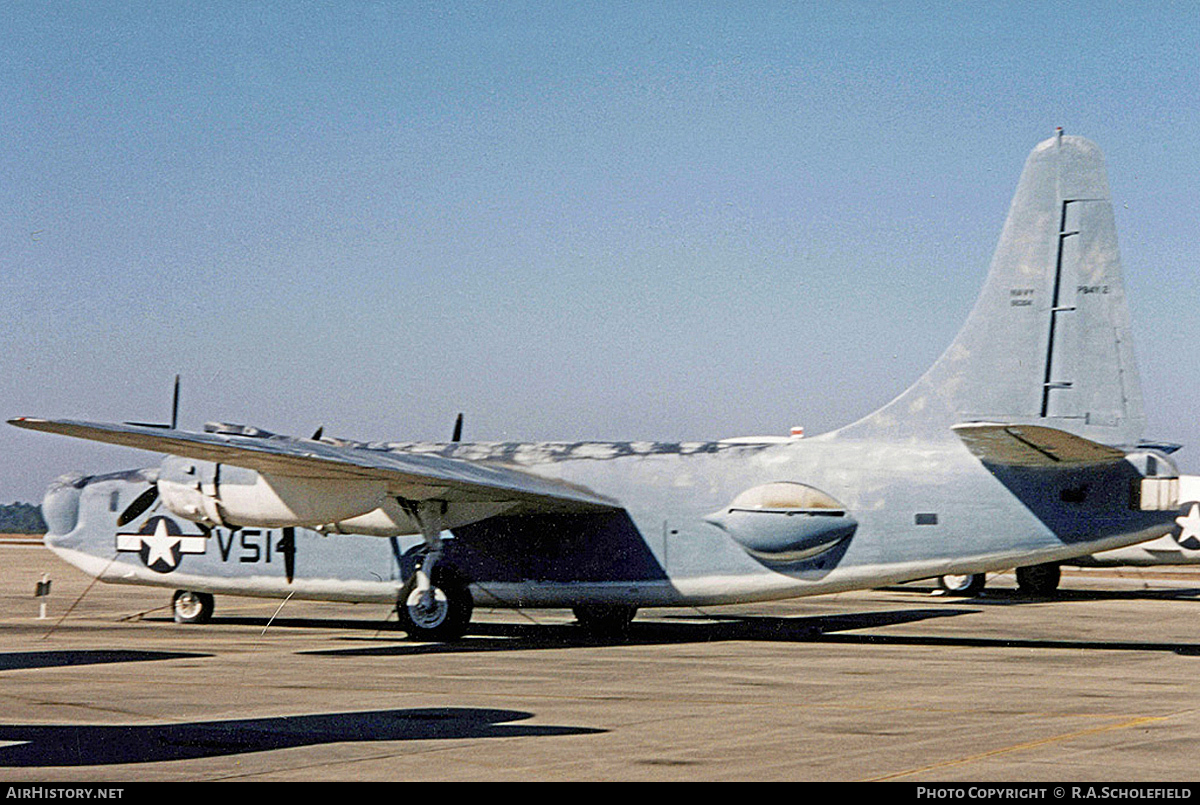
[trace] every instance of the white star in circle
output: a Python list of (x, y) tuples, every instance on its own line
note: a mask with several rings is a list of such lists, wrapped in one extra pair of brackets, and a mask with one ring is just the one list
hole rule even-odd
[(175, 563), (172, 549), (180, 540), (180, 535), (172, 535), (168, 533), (166, 519), (159, 519), (153, 535), (143, 536), (143, 543), (150, 548), (149, 554), (145, 562), (146, 566), (151, 566), (159, 559), (163, 560), (167, 565), (173, 567)]
[(1195, 542), (1200, 540), (1200, 503), (1193, 502), (1186, 516), (1177, 517), (1175, 521), (1181, 529), (1180, 534), (1176, 537), (1176, 541), (1182, 545), (1189, 540)]

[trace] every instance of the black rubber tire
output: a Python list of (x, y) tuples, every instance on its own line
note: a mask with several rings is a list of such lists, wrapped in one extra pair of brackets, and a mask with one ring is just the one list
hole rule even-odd
[(1020, 591), (1031, 596), (1045, 597), (1053, 595), (1057, 590), (1061, 577), (1060, 565), (1056, 562), (1016, 568), (1016, 578)]
[(433, 575), (433, 586), (442, 604), (436, 612), (423, 616), (414, 608), (407, 605), (416, 590), (417, 580), (415, 572), (403, 586), (399, 592), (396, 609), (400, 626), (412, 639), (447, 642), (459, 639), (465, 634), (472, 616), (474, 603), (467, 581), (451, 567), (437, 566)]
[(176, 590), (172, 599), (172, 611), (175, 622), (183, 624), (201, 624), (206, 623), (211, 619), (214, 608), (214, 597), (210, 594), (185, 590)]
[(617, 636), (627, 633), (631, 622), (637, 613), (637, 607), (628, 605), (614, 604), (587, 604), (576, 606), (572, 608), (578, 624), (589, 632), (600, 635)]
[(986, 574), (979, 573), (967, 575), (943, 576), (938, 578), (938, 586), (949, 595), (962, 596), (975, 596), (982, 592), (986, 584)]

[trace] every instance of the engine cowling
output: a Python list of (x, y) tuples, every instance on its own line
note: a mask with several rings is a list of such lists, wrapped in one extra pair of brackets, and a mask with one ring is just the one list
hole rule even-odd
[(229, 527), (315, 527), (360, 516), (380, 507), (386, 496), (386, 485), (381, 481), (367, 479), (315, 478), (262, 473), (239, 467), (173, 456), (165, 459), (161, 465), (158, 486), (163, 504), (176, 515), (199, 523)]
[[(407, 510), (399, 504), (396, 498), (388, 497), (381, 506), (362, 515), (323, 525), (316, 529), (325, 533), (379, 536), (384, 537), (420, 534), (422, 529), (421, 523), (411, 510)], [(441, 504), (440, 524), (443, 529), (451, 529), (501, 514), (513, 506), (514, 502), (492, 501), (454, 501)]]

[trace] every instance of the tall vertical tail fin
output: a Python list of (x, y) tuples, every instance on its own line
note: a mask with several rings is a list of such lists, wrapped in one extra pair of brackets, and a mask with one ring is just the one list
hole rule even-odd
[(1037, 423), (1110, 444), (1135, 444), (1142, 434), (1144, 419), (1140, 382), (1133, 351), (1114, 220), (1103, 157), (1097, 146), (1085, 139), (1060, 133), (1036, 146), (1027, 159), (981, 295), (956, 340), (921, 379), (885, 407), (839, 432), (848, 436), (889, 433), (899, 436), (944, 432), (952, 424), (975, 421)]

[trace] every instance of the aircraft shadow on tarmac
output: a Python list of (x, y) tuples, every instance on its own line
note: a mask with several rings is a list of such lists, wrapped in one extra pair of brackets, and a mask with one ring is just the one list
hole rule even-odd
[[(1011, 588), (988, 588), (976, 596), (944, 596), (942, 600), (970, 604), (974, 606), (1010, 606), (1052, 602), (1059, 603), (1072, 603), (1076, 602), (1136, 600), (1181, 601), (1194, 600), (1200, 602), (1200, 588), (1147, 588), (1138, 590), (1068, 589), (1059, 589), (1048, 595), (1038, 596)], [(885, 588), (889, 592), (928, 595), (929, 591), (918, 588), (898, 586)]]
[(138, 662), (191, 658), (208, 658), (212, 654), (150, 651), (112, 650), (55, 650), (48, 651), (0, 653), (0, 672), (15, 670), (38, 669), (115, 663)]
[[(1168, 588), (1137, 590), (1058, 590), (1048, 600), (1067, 602), (1078, 602), (1116, 600), (1173, 600), (1184, 601), (1189, 600), (1200, 601), (1200, 588)], [(1014, 590), (1008, 591), (1017, 602), (1030, 600), (1028, 596)]]
[(1172, 653), (1182, 656), (1200, 656), (1200, 643), (1133, 641), (1078, 640), (1043, 638), (1020, 639), (966, 635), (912, 635), (850, 632), (978, 613), (982, 610), (946, 607), (807, 617), (719, 616), (669, 616), (660, 621), (635, 621), (624, 635), (611, 636), (593, 635), (574, 625), (475, 623), (464, 639), (450, 643), (418, 643), (306, 651), (302, 654), (349, 657), (390, 656), (581, 648), (612, 645), (645, 646), (728, 641), (737, 641), (1002, 648), (1146, 651)]
[[(1035, 598), (1016, 590), (996, 589), (974, 598), (942, 598), (932, 607), (834, 615), (781, 617), (695, 614), (674, 614), (633, 622), (626, 633), (615, 635), (592, 634), (577, 625), (561, 623), (501, 623), (481, 621), (473, 622), (466, 637), (452, 643), (394, 642), (403, 639), (403, 633), (394, 622), (330, 619), (276, 619), (271, 627), (336, 629), (373, 634), (366, 637), (344, 636), (335, 639), (375, 644), (297, 652), (301, 654), (339, 657), (404, 656), (485, 652), (583, 648), (612, 645), (648, 646), (731, 641), (802, 643), (881, 644), (921, 646), (1113, 650), (1166, 652), (1184, 656), (1200, 656), (1200, 643), (1087, 640), (1042, 638), (1020, 639), (966, 635), (914, 635), (853, 632), (984, 612), (984, 607), (1059, 602), (1081, 602), (1105, 600), (1190, 600), (1200, 595), (1199, 588), (1134, 591), (1060, 590), (1052, 598)], [(262, 626), (268, 622), (261, 618), (214, 618), (211, 628), (220, 624)], [(890, 588), (894, 591), (919, 592), (911, 588)]]
[[(1200, 643), (1136, 641), (1077, 640), (1045, 638), (1021, 639), (964, 635), (910, 635), (873, 633), (867, 634), (849, 634), (850, 631), (917, 621), (939, 616), (967, 614), (981, 611), (968, 609), (916, 610), (802, 619), (818, 621), (816, 628), (808, 639), (812, 642), (869, 645), (931, 646), (997, 648), (1143, 651), (1171, 653), (1181, 656), (1200, 656)], [(1013, 590), (1012, 603), (1028, 603), (1038, 600)], [(1095, 600), (1091, 591), (1067, 593), (1066, 597), (1078, 596), (1078, 600)], [(975, 604), (984, 603), (977, 599), (960, 599)], [(1099, 592), (1097, 596), (1103, 598), (1111, 597), (1109, 593)], [(909, 615), (901, 618), (890, 617), (897, 615)], [(1125, 594), (1117, 594), (1116, 598), (1124, 598)], [(1189, 592), (1176, 590), (1169, 593)], [(1175, 597), (1165, 593), (1163, 597)]]
[(205, 758), (345, 742), (439, 740), (541, 736), (562, 736), (598, 733), (605, 730), (586, 728), (511, 724), (531, 718), (533, 714), (507, 709), (445, 708), (389, 710), (174, 724), (118, 726), (69, 725), (0, 725), (0, 767), (71, 767), (156, 762)]
[[(465, 648), (473, 636), (509, 639), (496, 646), (471, 646), (469, 650), (564, 647), (619, 643), (669, 644), (741, 639), (792, 641), (812, 640), (823, 631), (866, 628), (973, 613), (977, 610), (946, 607), (818, 617), (777, 617), (670, 614), (659, 620), (638, 620), (627, 633), (611, 636), (592, 633), (574, 624), (542, 623), (527, 615), (527, 623), (472, 622), (466, 640), (438, 645), (446, 649)], [(218, 628), (223, 625), (280, 629), (325, 629), (376, 633), (369, 638), (344, 637), (339, 639), (402, 638), (405, 634), (393, 618), (386, 621), (314, 618), (266, 618), (243, 616), (213, 617), (205, 628)], [(311, 654), (340, 653), (344, 650), (302, 652)], [(170, 619), (158, 619), (167, 624)]]
[(300, 653), (330, 656), (400, 656), (439, 653), (459, 653), (581, 648), (611, 645), (666, 645), (730, 641), (811, 642), (820, 640), (830, 632), (878, 627), (970, 614), (978, 610), (945, 607), (808, 617), (669, 615), (660, 620), (635, 621), (626, 632), (615, 635), (594, 634), (574, 624), (511, 624), (484, 622), (473, 623), (467, 636), (451, 643), (426, 643), (315, 650)]

